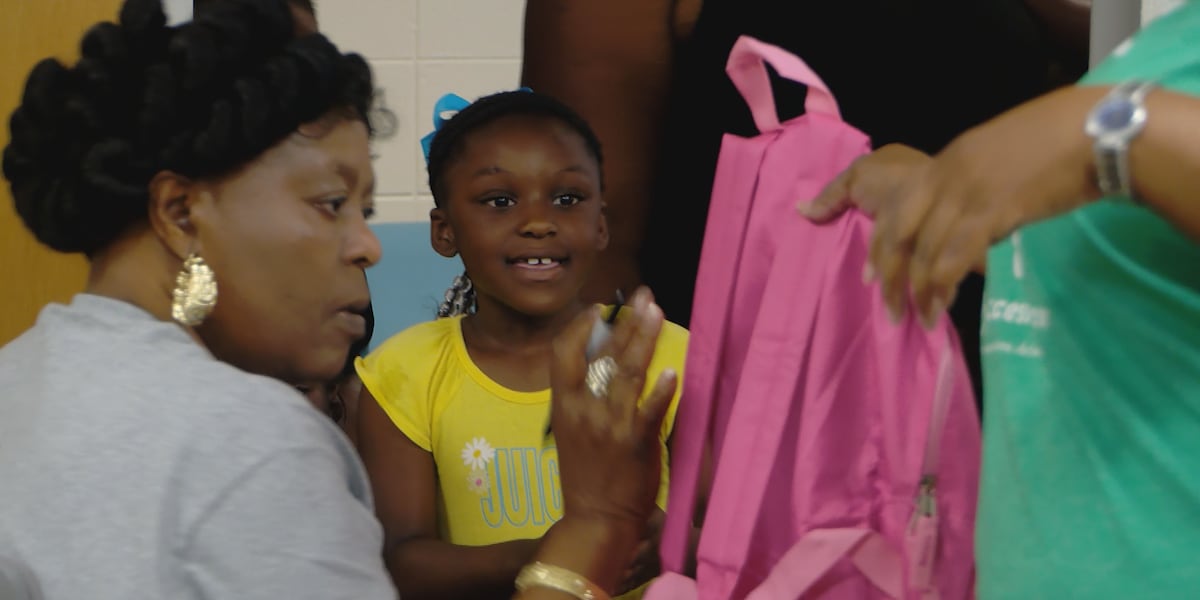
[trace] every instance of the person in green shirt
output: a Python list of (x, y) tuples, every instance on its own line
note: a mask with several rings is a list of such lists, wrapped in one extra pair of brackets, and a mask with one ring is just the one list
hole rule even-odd
[[(1076, 85), (1037, 98), (967, 132), (932, 158), (907, 147), (889, 146), (857, 162), (800, 212), (817, 221), (828, 220), (852, 204), (875, 215), (876, 227), (865, 277), (877, 280), (894, 315), (915, 309), (929, 323), (951, 304), (956, 283), (971, 270), (986, 267), (987, 289), (983, 305), (984, 449), (977, 531), (979, 598), (1193, 598), (1200, 590), (1200, 571), (1192, 560), (1200, 538), (1200, 2), (1192, 0), (1146, 27)], [(1112, 136), (1124, 150), (1103, 153), (1098, 147)]]

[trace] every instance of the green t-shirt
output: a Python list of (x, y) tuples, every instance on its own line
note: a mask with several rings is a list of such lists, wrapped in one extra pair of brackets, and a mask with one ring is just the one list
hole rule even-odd
[[(1056, 219), (1025, 227), (990, 251), (982, 334), (985, 391), (984, 462), (977, 532), (978, 588), (980, 599), (1141, 598), (1200, 598), (1200, 246), (1148, 209), (1121, 202), (1101, 201)], [(1176, 92), (1200, 95), (1200, 2), (1192, 1), (1150, 25), (1083, 80), (1083, 84), (1115, 83), (1130, 79), (1151, 79)]]

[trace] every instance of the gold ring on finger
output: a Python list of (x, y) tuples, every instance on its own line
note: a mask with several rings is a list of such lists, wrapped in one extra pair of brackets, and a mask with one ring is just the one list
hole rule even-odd
[(589, 364), (585, 381), (586, 385), (593, 395), (599, 398), (607, 397), (611, 381), (618, 369), (616, 361), (610, 356), (605, 356), (594, 361)]

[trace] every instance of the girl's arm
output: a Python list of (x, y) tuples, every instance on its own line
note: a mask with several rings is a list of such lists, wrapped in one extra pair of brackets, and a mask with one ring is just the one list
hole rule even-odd
[(374, 494), (377, 515), (385, 532), (384, 560), (398, 590), (404, 600), (470, 598), (502, 598), (512, 594), (514, 581), (521, 568), (531, 560), (538, 545), (538, 540), (520, 540), (487, 546), (473, 547), (454, 545), (441, 540), (438, 533), (436, 499), (436, 469), (432, 455), (414, 444), (393, 423), (364, 386), (358, 405), (358, 441), (360, 454), (369, 474)]

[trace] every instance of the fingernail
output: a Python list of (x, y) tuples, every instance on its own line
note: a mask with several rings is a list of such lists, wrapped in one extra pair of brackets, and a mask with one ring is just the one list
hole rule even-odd
[(632, 299), (631, 304), (635, 311), (643, 311), (650, 303), (650, 295), (648, 290), (644, 287), (638, 289), (635, 293)]
[(927, 312), (923, 312), (920, 319), (923, 329), (928, 330), (932, 330), (936, 324), (938, 316), (941, 312), (935, 307), (931, 307)]
[(662, 371), (662, 376), (668, 378), (673, 378), (677, 377), (677, 372), (672, 368), (667, 368)]
[(652, 327), (663, 315), (661, 308), (655, 304), (651, 303), (644, 309), (642, 323), (647, 328)]
[(873, 266), (870, 262), (866, 262), (864, 266), (862, 273), (862, 279), (864, 284), (870, 284), (875, 280), (876, 276), (875, 270)]
[(812, 216), (812, 201), (802, 201), (795, 207), (798, 213), (804, 216)]
[(892, 306), (893, 305), (887, 305), (887, 311), (890, 322), (894, 325), (899, 325), (902, 319), (903, 315), (903, 311)]
[(930, 305), (927, 311), (922, 317), (922, 323), (925, 329), (930, 330), (934, 328), (943, 312), (946, 310), (946, 302), (941, 299), (934, 299)]

